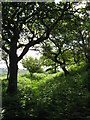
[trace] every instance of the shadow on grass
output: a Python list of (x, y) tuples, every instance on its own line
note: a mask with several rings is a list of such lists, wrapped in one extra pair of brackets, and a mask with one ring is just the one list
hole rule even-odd
[(36, 106), (37, 107), (36, 103), (34, 103), (34, 99), (32, 102), (26, 100), (19, 96), (21, 95), (18, 94), (16, 95), (8, 95), (4, 96), (2, 110), (2, 120), (36, 120), (40, 119), (39, 120), (41, 119), (46, 120), (46, 116), (47, 112), (42, 109), (42, 111), (39, 106), (38, 111), (37, 110)]

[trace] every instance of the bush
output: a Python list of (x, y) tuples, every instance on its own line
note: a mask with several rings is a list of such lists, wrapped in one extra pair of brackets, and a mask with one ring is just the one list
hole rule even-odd
[(26, 57), (25, 59), (22, 60), (22, 64), (24, 68), (26, 68), (29, 72), (32, 78), (33, 73), (38, 72), (38, 73), (43, 72), (43, 68), (42, 70), (41, 65), (40, 60), (39, 60), (35, 58), (35, 59), (31, 57), (27, 57), (29, 58)]

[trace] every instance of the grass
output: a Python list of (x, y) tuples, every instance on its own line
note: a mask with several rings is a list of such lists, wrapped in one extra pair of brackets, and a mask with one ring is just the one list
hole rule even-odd
[(86, 65), (82, 63), (79, 65), (75, 65), (70, 67), (72, 68), (69, 68), (70, 73), (66, 78), (63, 73), (64, 72), (53, 74), (41, 74), (35, 73), (33, 76), (33, 78), (30, 78), (29, 73), (21, 74), (19, 74), (18, 79), (18, 95), (8, 96), (5, 92), (7, 84), (7, 80), (3, 80), (3, 119), (1, 120), (38, 120), (36, 119), (43, 120), (89, 120), (90, 118), (90, 107), (89, 109), (90, 103), (89, 105), (90, 98), (90, 94), (85, 84), (88, 78), (88, 74), (86, 70)]

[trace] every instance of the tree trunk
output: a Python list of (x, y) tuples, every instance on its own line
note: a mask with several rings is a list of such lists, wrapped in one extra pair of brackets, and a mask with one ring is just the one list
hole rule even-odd
[(55, 62), (54, 73), (58, 72), (57, 71), (57, 66)]
[(65, 67), (66, 66), (62, 66), (62, 71), (63, 69), (65, 75), (66, 77), (69, 73)]
[(32, 78), (33, 74), (34, 73), (30, 73), (30, 77)]
[(17, 92), (17, 77), (18, 69), (17, 60), (13, 58), (10, 58), (10, 72), (9, 70), (10, 74), (8, 82), (8, 87), (7, 92), (9, 93), (13, 93)]
[(7, 81), (9, 78), (9, 66), (7, 69)]
[(89, 93), (90, 91), (90, 54), (88, 52), (88, 56), (87, 67), (88, 77), (87, 86)]
[(8, 87), (7, 92), (10, 93), (16, 93), (17, 91), (17, 79), (18, 67), (17, 54), (17, 42), (13, 40), (10, 46), (10, 50), (9, 61), (10, 65), (9, 66), (9, 74)]

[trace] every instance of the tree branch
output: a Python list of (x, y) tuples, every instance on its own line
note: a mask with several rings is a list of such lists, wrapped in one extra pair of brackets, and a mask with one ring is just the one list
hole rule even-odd
[(22, 47), (25, 47), (25, 44), (20, 44), (17, 46), (17, 50), (18, 49)]
[(48, 37), (48, 31), (47, 34), (44, 38), (44, 35), (41, 36), (41, 37), (34, 41), (32, 40), (27, 44), (26, 44), (24, 49), (21, 54), (18, 58), (18, 60), (19, 62), (28, 51), (30, 47), (40, 43), (41, 42), (47, 39)]
[(3, 44), (2, 49), (8, 54), (10, 54), (10, 52)]
[[(24, 49), (20, 56), (19, 55), (18, 60), (19, 62), (28, 51), (30, 47), (36, 45), (34, 44), (38, 44), (43, 41), (47, 39), (48, 39), (49, 35), (52, 30), (56, 25), (63, 17), (65, 11), (68, 10), (67, 7), (67, 2), (64, 6), (62, 13), (58, 18), (51, 26), (49, 29), (50, 30), (47, 30), (39, 39), (38, 37), (36, 41), (31, 40), (33, 41), (31, 41), (27, 44), (26, 44)], [(36, 12), (25, 18), (22, 23), (22, 25), (24, 21), (25, 23), (27, 19), (31, 17), (30, 16), (38, 15), (36, 14), (38, 13), (36, 10)], [(47, 34), (46, 35), (46, 36), (43, 35)]]
[(50, 31), (54, 28), (59, 21), (63, 19), (64, 13), (64, 12), (70, 8), (67, 9), (67, 2), (66, 4), (65, 2), (64, 7), (61, 14), (58, 18), (54, 23), (55, 24), (52, 24), (49, 30)]

